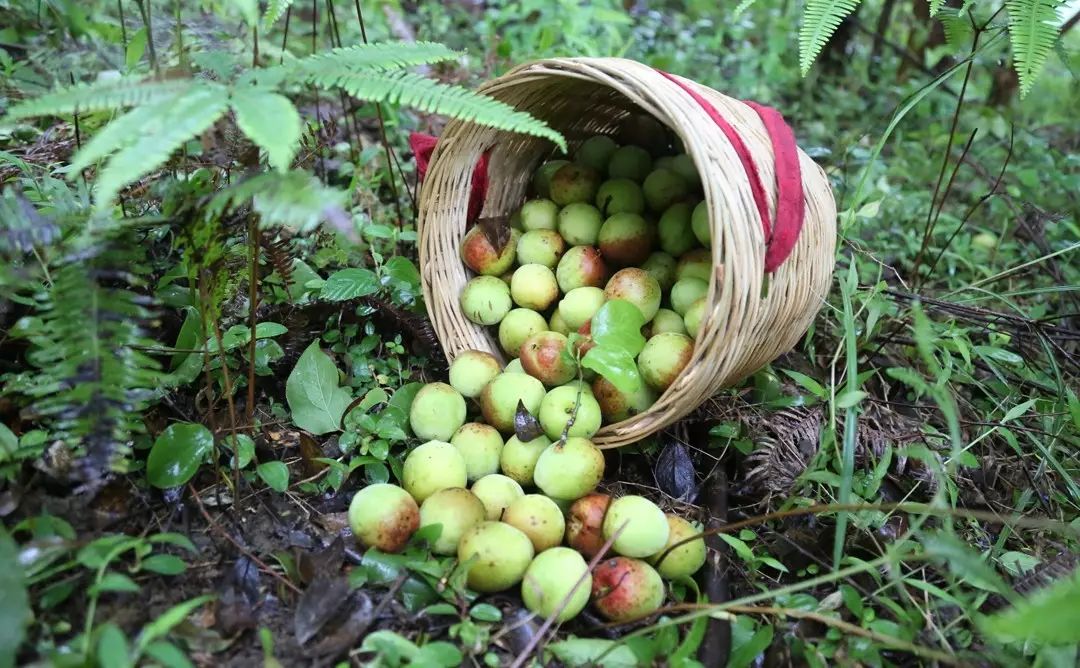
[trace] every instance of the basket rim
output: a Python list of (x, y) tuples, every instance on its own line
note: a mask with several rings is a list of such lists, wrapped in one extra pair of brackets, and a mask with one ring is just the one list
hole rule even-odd
[[(730, 323), (738, 317), (754, 320), (762, 315), (755, 302), (769, 300), (760, 296), (764, 280), (763, 253), (737, 258), (728, 257), (734, 250), (731, 239), (737, 238), (739, 247), (764, 249), (764, 235), (757, 214), (739, 216), (739, 223), (754, 222), (740, 230), (722, 219), (717, 210), (718, 203), (732, 211), (753, 211), (748, 181), (735, 170), (730, 148), (707, 134), (719, 132), (699, 121), (704, 112), (689, 102), (689, 94), (648, 66), (625, 58), (575, 57), (538, 60), (516, 66), (507, 73), (482, 85), (479, 91), (497, 97), (563, 77), (594, 87), (603, 87), (659, 121), (680, 138), (702, 176), (704, 201), (708, 203), (713, 238), (724, 240), (711, 248), (714, 269), (706, 298), (707, 307), (701, 326), (708, 342), (695, 341), (693, 359), (677, 380), (657, 397), (657, 404), (673, 396), (687, 399), (680, 383), (694, 368), (717, 361), (706, 353), (715, 349), (717, 337), (749, 349), (761, 344), (749, 335), (762, 327), (740, 329)], [(824, 254), (827, 268), (813, 270), (810, 282), (819, 288), (812, 299), (803, 298), (787, 319), (799, 332), (783, 349), (789, 349), (809, 325), (825, 299), (831, 277), (835, 244), (835, 205), (825, 173), (800, 148), (798, 155), (803, 168), (803, 197), (816, 196), (820, 201), (816, 217), (807, 206), (807, 227), (820, 228), (815, 236), (818, 260)], [(628, 419), (602, 427), (593, 439), (603, 448), (631, 443), (672, 423), (655, 424), (653, 407)], [(482, 134), (494, 143), (499, 131), (471, 131), (465, 123), (451, 121), (443, 134), (451, 140), (436, 148), (429, 169), (450, 171), (449, 160), (471, 151), (461, 144)], [(749, 106), (683, 77), (698, 91), (723, 103), (733, 125), (752, 136), (745, 141), (755, 144), (756, 156), (771, 155), (771, 148), (763, 146)], [(421, 243), (421, 269), (425, 298), (432, 304), (435, 266), (448, 258), (432, 257), (427, 244)], [(754, 372), (744, 362), (713, 370), (726, 376), (724, 385), (731, 385)], [(798, 272), (782, 266), (769, 280), (779, 277), (786, 291), (799, 281)], [(421, 238), (434, 227), (432, 206), (421, 206), (420, 226)], [(770, 164), (763, 168), (771, 211), (775, 211), (776, 189)], [(438, 187), (425, 183), (421, 190), (421, 201), (427, 204), (445, 194)], [(689, 410), (665, 408), (666, 413), (680, 412), (683, 417), (709, 396), (696, 396)], [(712, 180), (716, 172), (734, 177), (720, 190)], [(501, 350), (488, 335), (486, 350), (505, 360)], [(462, 348), (443, 345), (449, 362)], [(784, 264), (808, 259), (805, 247), (799, 258), (794, 255)], [(756, 356), (774, 359), (781, 351), (770, 350)], [(728, 297), (735, 290), (741, 290), (741, 301), (735, 302)], [(490, 191), (485, 210), (493, 205)], [(746, 108), (740, 115), (738, 105)]]

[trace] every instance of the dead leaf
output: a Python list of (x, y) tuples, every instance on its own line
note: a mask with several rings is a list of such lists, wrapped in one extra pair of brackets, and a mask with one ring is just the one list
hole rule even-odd
[(341, 575), (329, 576), (324, 575), (316, 578), (303, 593), (298, 601), (294, 616), (294, 630), (297, 643), (303, 645), (320, 632), (323, 627), (336, 616), (349, 594), (349, 587), (347, 579)]

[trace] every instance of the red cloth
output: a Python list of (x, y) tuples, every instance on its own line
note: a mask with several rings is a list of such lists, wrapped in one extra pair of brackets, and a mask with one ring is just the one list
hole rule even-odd
[(749, 178), (752, 195), (762, 223), (766, 242), (765, 271), (772, 274), (789, 255), (799, 236), (805, 217), (805, 204), (803, 196), (801, 171), (794, 134), (779, 112), (772, 108), (752, 102), (746, 102), (761, 118), (770, 137), (774, 153), (777, 196), (776, 221), (770, 221), (765, 191), (760, 174), (745, 144), (737, 132), (719, 113), (712, 104), (691, 86), (672, 74), (656, 70), (689, 94), (718, 126), (732, 144)]
[[(489, 182), (488, 177), (488, 162), (490, 150), (482, 154), (473, 170), (467, 214), (467, 227), (471, 227), (478, 219), (484, 203)], [(437, 144), (438, 138), (432, 135), (414, 132), (410, 134), (409, 145), (415, 156), (419, 182), (425, 178), (429, 162)]]

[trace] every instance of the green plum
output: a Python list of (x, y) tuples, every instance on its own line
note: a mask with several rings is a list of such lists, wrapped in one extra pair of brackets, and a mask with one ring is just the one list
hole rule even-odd
[(481, 395), (480, 401), (482, 413), (487, 423), (506, 434), (514, 433), (514, 419), (519, 401), (523, 403), (526, 410), (535, 416), (546, 393), (542, 382), (525, 373), (504, 373), (491, 381), (485, 388)]
[(534, 482), (543, 493), (552, 498), (566, 500), (579, 498), (592, 491), (603, 477), (604, 459), (602, 452), (587, 438), (571, 437), (563, 441), (559, 441), (546, 448), (538, 459), (534, 471)]
[(439, 382), (424, 385), (416, 394), (410, 408), (409, 419), (412, 430), (417, 437), (426, 440), (448, 441), (451, 437), (465, 422), (466, 412), (465, 399), (452, 386)]
[(513, 306), (509, 286), (499, 278), (494, 276), (478, 276), (469, 280), (463, 290), (460, 297), (460, 305), (463, 313), (471, 322), (481, 325), (492, 325), (500, 323)]
[(616, 499), (611, 502), (604, 520), (603, 529), (605, 540), (614, 540), (611, 548), (622, 556), (641, 558), (654, 555), (667, 544), (670, 531), (666, 516), (657, 505), (648, 499), (635, 495), (628, 495)]
[(498, 338), (501, 346), (506, 353), (513, 357), (518, 357), (523, 342), (534, 334), (547, 330), (547, 323), (543, 316), (534, 310), (522, 308), (518, 308), (510, 311), (500, 322), (498, 332)]
[(565, 622), (578, 615), (588, 602), (592, 581), (587, 564), (579, 553), (567, 547), (552, 547), (536, 556), (525, 571), (521, 587), (522, 599), (527, 609), (543, 618), (554, 617), (557, 622)]
[(466, 464), (467, 477), (469, 481), (474, 481), (498, 471), (501, 452), (504, 445), (502, 437), (496, 429), (490, 425), (473, 422), (462, 425), (454, 434), (450, 441), (460, 452)]
[(520, 484), (507, 476), (499, 474), (489, 474), (476, 481), (471, 488), (472, 493), (483, 502), (487, 520), (499, 520), (506, 507), (516, 499), (523, 496), (524, 492)]
[(383, 552), (394, 553), (401, 550), (419, 526), (420, 516), (417, 504), (410, 494), (402, 488), (391, 484), (377, 483), (366, 486), (355, 494), (350, 504), (348, 512), (349, 523), (356, 540), (366, 547), (373, 547)]
[(520, 582), (534, 557), (534, 549), (528, 537), (515, 527), (501, 522), (487, 521), (474, 526), (462, 536), (457, 551), (458, 561), (468, 566), (467, 585), (476, 592), (489, 593), (503, 591)]
[(590, 246), (596, 243), (603, 218), (599, 210), (590, 204), (578, 202), (567, 205), (560, 210), (557, 221), (558, 232), (569, 246)]
[(541, 425), (547, 437), (555, 441), (561, 437), (571, 418), (575, 419), (568, 432), (569, 436), (589, 438), (599, 430), (602, 418), (599, 404), (589, 391), (581, 391), (579, 404), (579, 388), (568, 386), (554, 388), (547, 393), (541, 403), (538, 416)]
[(416, 447), (408, 454), (403, 465), (402, 474), (403, 487), (419, 504), (439, 490), (451, 488), (464, 487), (467, 482), (467, 471), (465, 462), (459, 451), (450, 443), (433, 440)]
[(485, 516), (484, 507), (480, 499), (464, 488), (447, 488), (435, 492), (424, 501), (419, 512), (421, 527), (439, 524), (442, 528), (441, 533), (432, 546), (432, 551), (437, 554), (448, 555), (455, 554), (460, 540), (466, 531), (483, 521)]
[(489, 381), (501, 372), (501, 366), (498, 360), (490, 353), (476, 350), (467, 350), (457, 354), (449, 368), (449, 384), (463, 396), (469, 398), (477, 398)]
[(643, 380), (653, 388), (662, 392), (674, 382), (689, 363), (693, 353), (693, 341), (687, 335), (671, 332), (665, 332), (649, 338), (638, 357), (638, 369)]
[(537, 460), (552, 442), (545, 435), (541, 435), (529, 441), (520, 441), (516, 435), (509, 438), (503, 448), (500, 460), (500, 467), (503, 474), (522, 485), (529, 486), (534, 485), (534, 472)]

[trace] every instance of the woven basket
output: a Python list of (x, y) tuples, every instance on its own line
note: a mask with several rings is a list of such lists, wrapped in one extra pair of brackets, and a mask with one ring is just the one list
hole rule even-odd
[[(649, 436), (687, 415), (723, 387), (731, 387), (793, 347), (808, 328), (828, 294), (834, 262), (836, 209), (826, 174), (806, 155), (798, 150), (806, 209), (803, 227), (792, 252), (773, 274), (764, 273), (765, 235), (746, 171), (731, 143), (689, 93), (660, 72), (634, 61), (614, 58), (550, 59), (523, 65), (481, 87), (481, 91), (545, 121), (565, 135), (572, 146), (595, 134), (611, 134), (614, 138), (640, 142), (643, 115), (657, 119), (678, 137), (697, 166), (710, 212), (714, 271), (691, 363), (648, 411), (616, 424), (604, 426), (592, 440), (600, 447), (618, 447)], [(536, 167), (553, 154), (550, 141), (455, 121), (447, 124), (433, 155), (421, 190), (419, 209), (419, 256), (423, 289), (429, 314), (449, 361), (463, 350), (480, 349), (504, 358), (491, 330), (468, 321), (459, 308), (459, 295), (470, 276), (459, 255), (459, 244), (465, 233), (471, 174), (482, 153), (490, 148), (489, 181), (483, 216), (507, 215), (521, 205)], [(760, 173), (773, 218), (776, 198), (772, 147), (762, 122), (750, 106), (693, 82), (681, 80), (705, 98), (740, 135)]]

